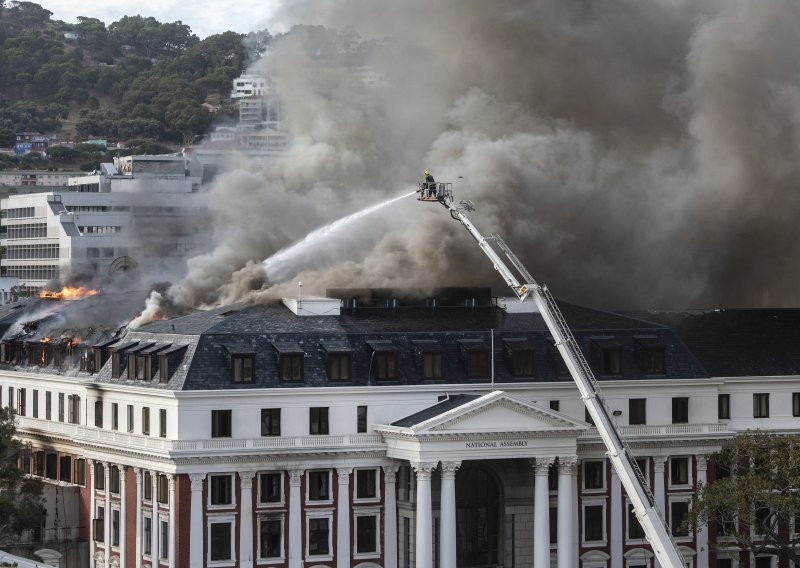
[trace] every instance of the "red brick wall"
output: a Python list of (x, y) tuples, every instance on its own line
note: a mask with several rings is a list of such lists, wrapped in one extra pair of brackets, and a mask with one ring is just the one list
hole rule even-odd
[(191, 499), (191, 481), (188, 475), (184, 474), (176, 476), (176, 526), (175, 530), (176, 538), (175, 548), (176, 558), (175, 566), (189, 566), (190, 541)]
[(125, 468), (125, 487), (120, 489), (125, 492), (126, 506), (125, 521), (126, 525), (125, 536), (125, 543), (126, 547), (125, 560), (127, 566), (135, 566), (136, 554), (136, 542), (138, 537), (136, 521), (137, 499), (137, 492), (136, 473), (132, 467), (124, 466), (120, 466), (120, 469)]

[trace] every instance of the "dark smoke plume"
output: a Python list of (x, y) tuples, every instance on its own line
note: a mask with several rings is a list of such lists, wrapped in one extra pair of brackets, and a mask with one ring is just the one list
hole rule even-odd
[[(429, 167), (440, 181), (454, 181), (458, 199), (471, 198), (479, 207), (472, 220), (485, 232), (500, 232), (533, 274), (565, 299), (613, 308), (797, 305), (798, 258), (800, 181), (800, 4), (794, 0), (597, 1), (463, 0), (374, 2), (368, 0), (290, 1), (276, 18), (285, 24), (314, 23), (338, 30), (334, 41), (320, 42), (320, 28), (305, 25), (275, 39), (272, 49), (251, 71), (275, 76), (294, 144), (288, 157), (257, 165), (243, 161), (211, 189), (215, 250), (190, 261), (188, 276), (170, 291), (180, 303), (194, 306), (294, 293), (299, 279), (310, 293), (330, 287), (484, 285), (506, 292), (486, 259), (441, 207), (409, 201), (381, 212), (333, 238), (298, 263), (294, 277), (277, 284), (261, 273), (258, 262), (331, 220), (405, 191)], [(346, 70), (349, 61), (360, 59), (382, 75), (382, 85), (367, 88)]]

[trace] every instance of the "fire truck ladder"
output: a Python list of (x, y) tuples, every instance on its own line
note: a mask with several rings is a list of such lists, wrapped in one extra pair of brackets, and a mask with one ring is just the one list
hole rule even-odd
[[(620, 435), (611, 417), (596, 380), (552, 295), (546, 287), (538, 284), (517, 257), (497, 234), (492, 234), (487, 238), (480, 233), (466, 216), (466, 212), (474, 211), (476, 206), (470, 201), (461, 201), (458, 207), (452, 204), (452, 194), (448, 192), (447, 197), (438, 200), (449, 210), (452, 217), (461, 222), (492, 262), (495, 268), (521, 301), (531, 296), (539, 310), (571, 375), (579, 390), (583, 401), (606, 448), (606, 452), (631, 502), (634, 511), (661, 566), (667, 568), (684, 568), (688, 565), (683, 559), (678, 547), (657, 506), (645, 479), (628, 445)], [(522, 283), (492, 247), (492, 241), (500, 249), (522, 278)]]

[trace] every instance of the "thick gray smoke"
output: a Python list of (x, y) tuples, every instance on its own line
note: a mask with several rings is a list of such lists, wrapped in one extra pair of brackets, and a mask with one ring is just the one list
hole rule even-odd
[[(404, 191), (428, 167), (439, 181), (454, 181), (457, 199), (471, 198), (479, 207), (472, 219), (482, 231), (500, 233), (537, 278), (549, 284), (558, 296), (579, 302), (614, 308), (797, 305), (798, 258), (800, 179), (800, 4), (795, 0), (688, 1), (599, 1), (461, 0), (376, 2), (368, 0), (291, 0), (277, 17), (282, 23), (320, 24), (339, 31), (336, 48), (315, 42), (320, 29), (299, 27), (279, 39), (252, 71), (275, 76), (294, 144), (288, 157), (257, 165), (244, 161), (218, 181), (211, 192), (215, 249), (190, 261), (189, 276), (170, 291), (180, 303), (195, 305), (261, 298), (296, 292), (296, 280), (304, 281), (304, 292), (322, 292), (326, 287), (490, 285), (505, 293), (489, 262), (441, 206), (418, 203), (410, 199), (357, 224), (305, 258), (290, 281), (272, 284), (259, 262), (323, 224)], [(360, 57), (383, 78), (382, 86), (366, 87), (345, 67)]]

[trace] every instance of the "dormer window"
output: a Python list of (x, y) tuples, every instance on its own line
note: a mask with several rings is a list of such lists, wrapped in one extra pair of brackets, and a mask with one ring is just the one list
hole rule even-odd
[(397, 347), (390, 341), (371, 340), (367, 342), (372, 351), (370, 358), (370, 378), (380, 381), (385, 380), (395, 380), (398, 378), (397, 365), (398, 358)]
[(352, 378), (351, 374), (352, 354), (350, 348), (345, 344), (328, 344), (323, 342), (321, 346), (323, 350), (327, 353), (327, 372), (328, 380), (333, 381), (348, 381)]
[(249, 353), (251, 354), (237, 354), (231, 356), (231, 378), (234, 383), (238, 383), (242, 382), (247, 383), (253, 382), (254, 378), (255, 358), (255, 354)]
[(273, 345), (278, 353), (278, 360), (280, 380), (285, 383), (303, 382), (304, 352), (300, 345), (292, 343), (275, 343)]
[[(508, 355), (508, 360), (512, 376), (516, 378), (527, 377), (533, 377), (534, 368), (534, 351), (532, 343), (523, 339), (506, 339), (505, 343)], [(557, 358), (560, 355), (556, 354)]]
[(666, 350), (663, 340), (659, 339), (655, 336), (636, 336), (637, 350), (637, 354), (642, 371), (646, 374), (664, 374), (666, 371)]
[(601, 374), (606, 375), (618, 375), (622, 373), (622, 347), (620, 343), (613, 338), (601, 337), (603, 338), (593, 338), (592, 342), (595, 355), (600, 367)]

